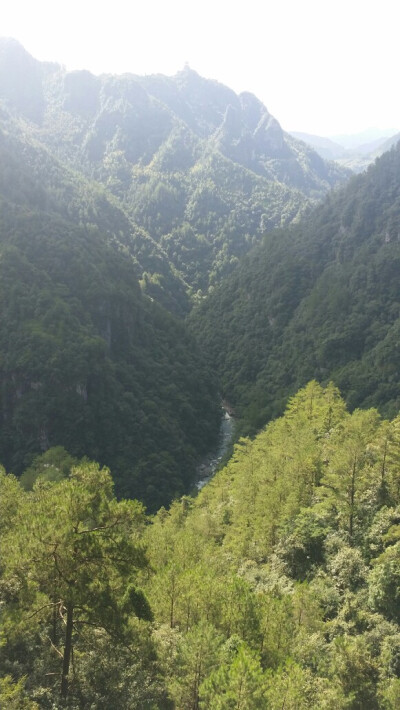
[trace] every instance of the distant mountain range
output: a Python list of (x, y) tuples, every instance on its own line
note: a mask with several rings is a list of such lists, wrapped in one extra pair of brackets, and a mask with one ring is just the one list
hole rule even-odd
[(328, 137), (332, 140), (347, 149), (351, 149), (358, 150), (368, 146), (372, 149), (379, 146), (381, 143), (390, 138), (399, 132), (399, 128), (389, 128), (385, 129), (373, 128), (369, 128), (357, 133), (351, 133), (331, 135)]
[[(298, 218), (311, 203), (319, 199), (332, 187), (346, 180), (349, 172), (325, 161), (313, 150), (283, 131), (278, 122), (255, 96), (245, 93), (238, 95), (223, 85), (203, 78), (187, 67), (174, 77), (156, 76), (95, 76), (86, 71), (66, 72), (60, 65), (37, 62), (14, 40), (3, 40), (0, 46), (0, 99), (10, 115), (25, 123), (31, 136), (43, 144), (64, 163), (103, 184), (107, 191), (118, 199), (128, 213), (158, 244), (157, 263), (161, 251), (176, 273), (193, 291), (205, 290), (233, 268), (240, 257), (259, 241), (266, 229), (287, 224)], [(169, 290), (163, 268), (148, 257), (146, 284), (152, 296)]]
[(378, 157), (395, 145), (400, 138), (400, 132), (394, 129), (391, 131), (380, 131), (372, 129), (353, 135), (340, 135), (327, 138), (306, 133), (296, 132), (291, 133), (293, 136), (311, 146), (325, 159), (335, 161), (342, 166), (347, 167), (356, 172), (361, 172)]

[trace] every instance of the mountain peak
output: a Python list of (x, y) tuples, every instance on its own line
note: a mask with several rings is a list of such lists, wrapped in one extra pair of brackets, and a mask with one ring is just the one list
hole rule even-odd
[(181, 83), (187, 84), (197, 82), (203, 82), (204, 80), (203, 78), (196, 70), (192, 69), (188, 63), (185, 63), (184, 67), (176, 73), (173, 79), (178, 82), (183, 82)]
[(19, 41), (11, 37), (7, 37), (1, 36), (0, 39), (0, 54), (7, 52), (19, 52), (31, 56)]
[(43, 110), (43, 97), (41, 71), (41, 63), (32, 57), (18, 41), (12, 38), (0, 38), (0, 96), (11, 109), (19, 111), (26, 117), (38, 123), (41, 119)]

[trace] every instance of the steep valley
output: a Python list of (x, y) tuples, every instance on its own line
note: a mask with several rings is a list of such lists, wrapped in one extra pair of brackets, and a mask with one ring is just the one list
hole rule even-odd
[[(362, 173), (354, 177), (287, 133), (254, 94), (236, 92), (185, 67), (176, 76), (95, 75), (36, 60), (15, 41), (1, 39), (0, 48), (0, 604), (1, 619), (0, 707), (14, 710), (398, 710), (400, 702), (400, 142)], [(227, 412), (219, 439), (222, 401)]]
[(153, 510), (190, 487), (199, 458), (214, 445), (218, 430), (220, 385), (183, 320), (193, 305), (234, 270), (242, 257), (261, 241), (265, 230), (295, 222), (332, 186), (345, 180), (348, 175), (285, 133), (256, 97), (235, 92), (186, 68), (175, 77), (95, 76), (86, 71), (68, 72), (60, 65), (37, 62), (14, 40), (0, 40), (0, 126), (2, 223), (0, 237), (2, 260), (2, 433), (0, 439), (0, 460), (18, 474), (31, 464), (33, 457), (55, 446), (64, 446), (74, 457), (86, 455), (112, 468), (119, 494), (141, 498)]

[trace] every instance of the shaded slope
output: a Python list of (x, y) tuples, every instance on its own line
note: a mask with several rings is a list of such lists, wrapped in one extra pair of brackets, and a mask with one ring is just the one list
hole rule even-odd
[(157, 276), (148, 281), (146, 291), (169, 310), (183, 316), (189, 309), (187, 285), (172, 266), (165, 252), (146, 231), (135, 223), (117, 199), (99, 183), (86, 179), (79, 171), (67, 169), (44, 145), (33, 138), (31, 129), (22, 122), (14, 119), (7, 110), (0, 108), (0, 145), (2, 153), (2, 169), (0, 173), (0, 185), (3, 195), (16, 199), (24, 199), (32, 207), (55, 212), (65, 219), (71, 220), (87, 229), (97, 228), (103, 232), (107, 240), (131, 255), (139, 278), (148, 272)]
[(142, 294), (137, 278), (138, 270), (130, 252), (133, 225), (99, 190), (64, 170), (50, 155), (21, 135), (3, 128), (0, 134), (0, 215), (0, 295), (1, 309), (0, 334), (1, 410), (0, 461), (16, 472), (20, 472), (36, 453), (61, 444), (76, 456), (86, 455), (112, 467), (119, 493), (143, 499), (154, 508), (189, 486), (198, 456), (214, 441), (219, 415), (210, 376), (184, 326)]
[(398, 338), (400, 303), (399, 276), (400, 270), (400, 145), (379, 159), (364, 175), (353, 179), (347, 188), (328, 197), (322, 206), (295, 228), (271, 234), (263, 245), (250, 254), (233, 275), (202, 304), (192, 317), (193, 328), (210, 355), (210, 360), (222, 378), (225, 394), (246, 418), (253, 430), (280, 411), (287, 395), (313, 377), (325, 381), (332, 378), (341, 388), (351, 407), (375, 405), (391, 415), (398, 408), (400, 401)]

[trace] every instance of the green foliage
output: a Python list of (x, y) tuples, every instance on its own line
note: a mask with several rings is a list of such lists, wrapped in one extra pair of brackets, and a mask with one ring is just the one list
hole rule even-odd
[(82, 708), (91, 707), (101, 710), (107, 710), (112, 706), (126, 710), (172, 710), (173, 705), (166, 692), (161, 668), (156, 656), (149, 632), (139, 627), (134, 636), (134, 643), (129, 647), (115, 639), (110, 643), (109, 635), (99, 632), (91, 638), (88, 653), (79, 652), (79, 666), (76, 670), (73, 689), (76, 707)]
[(173, 675), (170, 679), (169, 688), (176, 708), (191, 710), (199, 709), (199, 695), (202, 682), (217, 665), (218, 661), (218, 650), (221, 645), (221, 638), (210, 624), (203, 622), (189, 631), (185, 636), (177, 641), (173, 671)]
[[(373, 608), (381, 612), (388, 618), (398, 623), (400, 622), (400, 543), (396, 541), (396, 544), (391, 545), (374, 561), (374, 565), (370, 575), (370, 602)], [(399, 534), (399, 526), (397, 526), (397, 531)]]
[(243, 420), (242, 432), (254, 434), (266, 421), (281, 414), (288, 396), (313, 378), (325, 383), (330, 379), (341, 389), (350, 408), (376, 406), (385, 416), (395, 416), (400, 404), (397, 371), (398, 315), (399, 293), (398, 284), (400, 212), (400, 149), (399, 145), (383, 156), (364, 174), (352, 179), (347, 187), (328, 195), (323, 204), (290, 229), (273, 232), (240, 263), (239, 267), (192, 312), (190, 319), (192, 329), (208, 353), (210, 363), (221, 377), (223, 393)]
[[(248, 93), (241, 96), (186, 69), (175, 77), (94, 77), (89, 72), (68, 73), (55, 65), (40, 65), (14, 43), (0, 42), (0, 458), (22, 481), (0, 469), (0, 606), (2, 611), (0, 703), (8, 708), (394, 710), (399, 704), (400, 418), (382, 421), (376, 409), (360, 410), (359, 406), (378, 407), (382, 413), (398, 414), (399, 147), (297, 223), (311, 202), (344, 176), (286, 135), (262, 105)], [(195, 499), (186, 496), (161, 509), (149, 524), (140, 502), (114, 498), (111, 465), (119, 496), (140, 497), (154, 510), (189, 489), (199, 455), (209, 449), (218, 430), (215, 371), (242, 418), (241, 435), (232, 457)], [(189, 321), (210, 359), (205, 362), (184, 324), (164, 309), (183, 317), (189, 310), (189, 298), (199, 302)], [(252, 440), (249, 435), (284, 410)], [(336, 385), (341, 385), (350, 408), (348, 413)]]
[(200, 708), (206, 708), (218, 710), (234, 710), (238, 709), (249, 710), (262, 710), (265, 706), (265, 678), (259, 660), (255, 654), (242, 643), (231, 659), (211, 674), (201, 687), (200, 692), (201, 699)]
[[(382, 496), (382, 477), (390, 481), (400, 453), (397, 419), (382, 422), (375, 410), (348, 412), (333, 385), (323, 388), (313, 380), (290, 400), (284, 416), (268, 425), (254, 440), (242, 439), (235, 448), (233, 456), (195, 498), (183, 497), (148, 521), (139, 502), (114, 499), (111, 475), (94, 463), (82, 462), (63, 479), (50, 481), (39, 475), (32, 491), (25, 491), (14, 477), (1, 473), (0, 517), (4, 546), (0, 583), (3, 616), (0, 672), (4, 680), (2, 692), (23, 707), (84, 707), (159, 708), (183, 710), (283, 707), (338, 710), (395, 709), (400, 669), (400, 635), (398, 611), (399, 512), (397, 500)], [(65, 452), (56, 450), (37, 460), (38, 469), (46, 461), (66, 462)]]
[[(398, 608), (396, 566), (398, 558), (398, 508), (381, 500), (382, 461), (386, 477), (398, 454), (397, 421), (383, 423), (375, 410), (347, 412), (337, 390), (331, 384), (324, 389), (313, 380), (290, 400), (284, 416), (268, 425), (254, 440), (240, 439), (228, 464), (205, 486), (194, 501), (186, 498), (173, 504), (169, 511), (161, 510), (146, 533), (152, 576), (144, 583), (155, 614), (162, 663), (167, 669), (167, 682), (177, 708), (283, 707), (333, 710), (393, 707), (398, 671)], [(199, 648), (206, 628), (209, 650), (199, 662)], [(200, 686), (194, 668), (205, 671)]]
[[(129, 219), (92, 187), (70, 174), (27, 138), (12, 131), (0, 144), (5, 176), (9, 169), (9, 179), (4, 181), (0, 230), (1, 318), (0, 327), (0, 354), (2, 423), (0, 437), (0, 460), (18, 475), (29, 466), (24, 478), (30, 487), (36, 477), (34, 458), (51, 448), (64, 447), (74, 459), (86, 456), (112, 467), (119, 494), (140, 497), (154, 510), (191, 486), (198, 458), (212, 446), (217, 436), (219, 413), (213, 379), (185, 325), (141, 293), (137, 279), (137, 270), (128, 239)], [(46, 468), (46, 476), (58, 475), (55, 469)]]
[[(21, 47), (2, 41), (0, 52), (0, 95), (11, 114), (24, 119), (29, 131), (59, 159), (104, 186), (109, 196), (102, 201), (110, 203), (112, 194), (151, 236), (131, 224), (135, 238), (123, 238), (137, 259), (141, 277), (150, 273), (149, 293), (167, 307), (181, 314), (187, 310), (187, 286), (194, 293), (218, 282), (237, 265), (238, 258), (261, 240), (264, 230), (293, 222), (310, 202), (322, 197), (330, 187), (346, 179), (348, 172), (324, 161), (305, 145), (284, 132), (260, 101), (250, 94), (237, 95), (230, 89), (186, 69), (172, 78), (163, 77), (111, 76), (95, 77), (86, 71), (68, 72), (56, 65), (44, 65), (30, 57)], [(23, 65), (30, 82), (24, 82), (14, 67)], [(151, 277), (160, 273), (164, 280), (154, 288)], [(90, 212), (91, 222), (97, 224), (96, 210)]]
[[(327, 502), (332, 501), (338, 521), (340, 529), (347, 533), (351, 542), (356, 534), (357, 523), (365, 516), (373, 512), (373, 497), (374, 479), (376, 482), (376, 470), (370, 468), (371, 455), (368, 449), (368, 444), (377, 432), (380, 421), (378, 413), (373, 410), (364, 411), (356, 410), (348, 421), (345, 421), (343, 427), (336, 430), (327, 443), (326, 452), (329, 459), (329, 464), (321, 481), (324, 496)], [(330, 446), (335, 451), (332, 455), (329, 450)], [(367, 495), (371, 490), (372, 496)]]
[(20, 484), (27, 490), (31, 490), (39, 477), (43, 481), (59, 481), (68, 476), (73, 466), (77, 464), (77, 460), (70, 456), (62, 446), (49, 448), (45, 453), (35, 457), (31, 466), (26, 469), (20, 478)]
[(239, 167), (218, 153), (206, 153), (190, 171), (177, 171), (166, 174), (159, 169), (157, 159), (145, 168), (135, 167), (125, 200), (127, 208), (135, 220), (155, 238), (174, 267), (194, 293), (206, 290), (233, 270), (239, 260), (262, 237), (261, 217), (267, 218), (270, 227), (290, 223), (302, 210), (305, 201), (302, 195), (253, 174), (243, 175)]
[(347, 707), (344, 696), (325, 679), (316, 678), (309, 669), (305, 668), (289, 660), (276, 674), (269, 674), (266, 693), (267, 707), (273, 710), (279, 710), (283, 707), (289, 710), (306, 710), (310, 708), (317, 710), (321, 708), (333, 710), (337, 708), (343, 708)]
[[(136, 642), (140, 628), (137, 619), (152, 620), (152, 613), (144, 594), (137, 585), (138, 570), (144, 568), (147, 563), (141, 539), (145, 522), (142, 507), (137, 501), (115, 501), (110, 473), (94, 464), (87, 463), (75, 468), (68, 479), (48, 483), (39, 478), (32, 492), (25, 493), (20, 487), (10, 524), (3, 535), (2, 578), (4, 654), (9, 663), (14, 659), (12, 670), (26, 666), (27, 661), (21, 653), (36, 636), (36, 661), (31, 656), (28, 667), (30, 696), (36, 698), (40, 695), (37, 683), (43, 688), (43, 698), (60, 693), (62, 697), (88, 698), (93, 692), (99, 707), (107, 707), (114, 684), (122, 694), (142, 676), (149, 686), (149, 662), (136, 659), (130, 672), (124, 667), (117, 669), (115, 659), (119, 644), (127, 667), (132, 656), (126, 652), (130, 645)], [(89, 674), (96, 648), (103, 655), (103, 680), (86, 683), (85, 674)], [(161, 687), (143, 690), (143, 707), (154, 708), (153, 694), (163, 693)], [(2, 493), (14, 485), (14, 479), (2, 476)], [(20, 697), (22, 677), (16, 686), (6, 691)], [(138, 698), (126, 707), (138, 707)]]
[[(94, 77), (87, 71), (67, 73), (60, 66), (37, 63), (15, 42), (1, 41), (0, 56), (0, 207), (0, 303), (2, 314), (0, 326), (1, 411), (0, 460), (19, 475), (46, 449), (62, 446), (75, 458), (86, 456), (112, 468), (120, 494), (142, 498), (153, 510), (189, 489), (199, 457), (213, 446), (217, 433), (216, 380), (184, 327), (155, 303), (182, 317), (189, 311), (189, 298), (199, 295), (235, 268), (240, 257), (261, 239), (263, 229), (295, 221), (308, 201), (321, 195), (342, 176), (291, 140), (254, 97), (237, 97), (232, 91), (187, 72), (174, 78)], [(228, 115), (232, 104), (240, 117), (239, 136)], [(265, 134), (254, 127), (264, 118)], [(36, 474), (29, 470), (26, 475), (31, 486)]]
[(14, 683), (10, 675), (0, 678), (0, 699), (2, 707), (6, 708), (9, 710), (38, 710), (39, 706), (36, 702), (29, 700), (24, 690), (25, 678), (21, 678), (18, 682)]
[(333, 671), (339, 679), (349, 708), (355, 709), (367, 707), (372, 709), (379, 708), (377, 695), (378, 667), (363, 637), (339, 637), (334, 642), (333, 665)]

